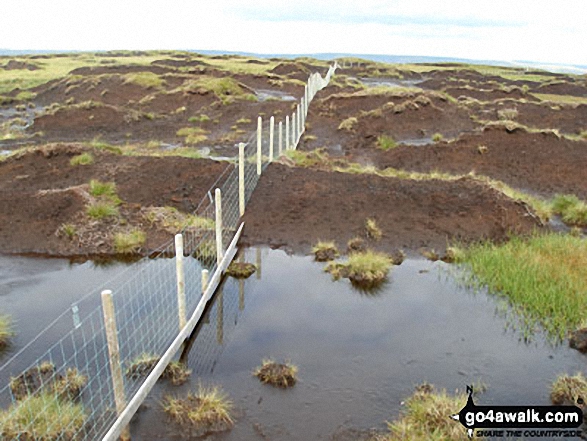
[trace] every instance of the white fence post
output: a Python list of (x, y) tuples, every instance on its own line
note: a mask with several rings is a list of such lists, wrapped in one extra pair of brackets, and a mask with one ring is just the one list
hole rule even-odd
[[(109, 359), (116, 409), (118, 415), (122, 414), (126, 406), (125, 390), (120, 357), (120, 353), (117, 328), (114, 304), (111, 290), (102, 290), (101, 295), (104, 322), (107, 340)], [(127, 425), (119, 437), (123, 440), (130, 440), (130, 432)]]
[(295, 150), (296, 148), (296, 125), (297, 121), (296, 112), (294, 111), (292, 115), (292, 135), (291, 133), (292, 139), (292, 150)]
[(201, 286), (202, 294), (205, 292), (208, 286), (209, 276), (209, 270), (205, 269), (203, 269), (201, 273)]
[(217, 260), (218, 266), (222, 260), (223, 254), (223, 244), (222, 229), (223, 231), (222, 222), (222, 200), (221, 191), (218, 187), (215, 190), (215, 208), (216, 238), (217, 256)]
[(285, 137), (285, 146), (286, 150), (289, 150), (290, 148), (290, 141), (289, 143), (290, 137), (290, 122), (289, 115), (287, 115), (286, 118)]
[(282, 135), (282, 131), (283, 127), (282, 121), (280, 121), (278, 127), (278, 156), (280, 157), (282, 154), (283, 140)]
[(298, 118), (297, 125), (297, 132), (296, 145), (297, 145), (302, 132), (302, 126), (301, 121), (302, 121), (301, 117), (300, 104), (298, 104), (297, 107), (297, 114)]
[(305, 87), (304, 92), (304, 118), (307, 114), (308, 110), (308, 102), (309, 90), (308, 83)]
[(187, 319), (186, 314), (185, 280), (184, 267), (184, 246), (182, 234), (175, 234), (176, 270), (177, 294), (179, 322), (179, 329), (180, 331), (185, 327)]
[(302, 97), (301, 104), (300, 122), (300, 126), (301, 130), (300, 131), (300, 136), (305, 130), (305, 107), (306, 107), (305, 103), (305, 99), (306, 98)]
[(274, 150), (274, 116), (271, 116), (270, 120), (270, 124), (269, 145), (269, 162), (273, 162)]
[(244, 155), (245, 145), (244, 143), (239, 143), (239, 211), (241, 218), (244, 214), (245, 210), (245, 183), (244, 179), (245, 159)]
[(261, 176), (262, 170), (262, 117), (260, 116), (258, 117), (257, 132), (257, 174)]

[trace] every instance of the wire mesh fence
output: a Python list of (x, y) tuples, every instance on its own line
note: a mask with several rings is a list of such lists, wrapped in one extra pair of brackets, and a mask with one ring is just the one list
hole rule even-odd
[[(116, 420), (127, 402), (140, 388), (150, 367), (164, 354), (178, 334), (182, 325), (179, 302), (175, 243), (171, 240), (112, 279), (88, 291), (71, 307), (0, 367), (0, 380), (6, 383), (0, 388), (0, 437), (4, 439), (27, 440), (101, 440)], [(243, 147), (244, 159), (239, 169), (239, 161), (229, 161), (226, 167), (194, 212), (196, 223), (182, 231), (185, 290), (185, 314), (190, 315), (197, 308), (204, 290), (207, 274), (213, 275), (218, 266), (218, 252), (225, 250), (237, 230), (244, 206), (249, 201), (260, 178), (260, 173), (279, 153), (279, 138), (285, 152), (286, 137), (290, 136), (290, 148), (294, 150), (301, 135), (308, 103), (318, 90), (326, 86), (337, 65), (330, 68), (325, 78), (316, 73), (309, 78), (304, 102), (295, 109), (302, 113), (291, 117), (290, 133), (285, 133), (286, 123), (281, 121), (282, 133), (278, 121), (261, 120), (261, 131), (251, 135)], [(220, 192), (221, 205), (217, 195), (217, 188)], [(221, 248), (216, 242), (221, 237)]]

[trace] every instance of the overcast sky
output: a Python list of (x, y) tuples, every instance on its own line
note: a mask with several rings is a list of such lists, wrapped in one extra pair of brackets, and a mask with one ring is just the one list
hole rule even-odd
[(587, 0), (386, 0), (294, 0), (284, 1), (254, 0), (139, 0), (0, 0), (0, 48), (11, 49), (103, 50), (122, 49), (194, 49), (240, 51), (263, 53), (354, 53), (398, 55), (416, 55), (503, 60), (525, 60), (564, 64), (587, 64), (587, 24)]

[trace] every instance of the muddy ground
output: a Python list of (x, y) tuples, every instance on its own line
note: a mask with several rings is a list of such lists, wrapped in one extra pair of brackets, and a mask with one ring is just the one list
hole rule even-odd
[[(35, 86), (23, 94), (19, 88), (0, 96), (0, 150), (6, 153), (25, 146), (31, 150), (0, 162), (0, 252), (34, 253), (69, 256), (113, 254), (112, 235), (135, 227), (147, 232), (147, 241), (140, 251), (144, 255), (171, 238), (171, 231), (145, 219), (146, 208), (171, 206), (186, 214), (194, 210), (228, 163), (194, 157), (234, 156), (236, 143), (253, 139), (258, 114), (279, 121), (292, 112), (310, 72), (326, 72), (326, 63), (304, 59), (294, 61), (215, 57), (175, 53), (158, 56), (152, 61), (140, 63), (109, 59), (108, 64), (76, 67), (65, 75)], [(587, 198), (587, 81), (586, 77), (509, 69), (448, 65), (389, 66), (369, 62), (338, 70), (329, 87), (318, 93), (310, 107), (299, 150), (325, 152), (329, 158), (382, 170), (388, 168), (426, 173), (437, 171), (458, 175), (472, 173), (498, 180), (526, 193), (547, 199), (560, 192)], [(384, 232), (382, 240), (370, 245), (383, 250), (433, 248), (441, 251), (452, 241), (505, 240), (509, 234), (543, 230), (530, 207), (472, 179), (422, 181), (294, 167), (296, 161), (269, 165), (246, 210), (243, 242), (307, 252), (316, 240), (335, 240), (343, 249), (350, 238), (364, 235), (365, 218), (374, 218)], [(87, 217), (89, 179), (115, 182), (121, 201), (119, 217), (97, 222)], [(41, 69), (46, 58), (22, 57), (18, 60), (0, 60), (5, 69)], [(90, 166), (70, 166), (71, 157), (89, 151), (96, 159)], [(70, 239), (62, 233), (64, 224), (75, 224), (78, 233)], [(386, 151), (379, 146), (382, 136), (394, 142)]]

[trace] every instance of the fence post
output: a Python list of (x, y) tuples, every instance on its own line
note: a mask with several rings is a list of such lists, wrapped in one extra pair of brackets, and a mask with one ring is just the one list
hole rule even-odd
[(216, 236), (217, 258), (217, 264), (220, 265), (223, 256), (222, 219), (222, 200), (221, 191), (218, 187), (215, 190), (215, 210)]
[(269, 162), (273, 162), (274, 150), (274, 116), (271, 116), (270, 120), (270, 124), (269, 145)]
[(304, 116), (306, 116), (308, 111), (308, 102), (309, 90), (308, 85), (306, 85), (304, 91)]
[(303, 96), (301, 101), (300, 126), (300, 136), (305, 130), (305, 108), (306, 106), (304, 97)]
[(294, 111), (292, 115), (292, 135), (291, 133), (292, 139), (292, 150), (295, 150), (296, 148), (296, 125), (297, 121), (296, 112)]
[(257, 132), (257, 174), (261, 176), (262, 170), (262, 117), (260, 116), (258, 117)]
[(290, 128), (290, 124), (289, 115), (287, 115), (286, 118), (285, 137), (285, 146), (286, 150), (289, 150), (290, 148), (289, 138)]
[(183, 237), (182, 234), (175, 234), (176, 270), (177, 294), (179, 321), (179, 332), (185, 327), (187, 319), (186, 318), (186, 308), (185, 285), (184, 263), (183, 259), (184, 255)]
[[(118, 337), (114, 305), (111, 290), (102, 290), (101, 295), (103, 313), (109, 357), (109, 361), (112, 378), (113, 388), (117, 414), (120, 415), (124, 410), (126, 406), (126, 402), (123, 377), (121, 365)], [(130, 433), (128, 425), (121, 434), (120, 438), (126, 441), (130, 440)]]
[(243, 217), (245, 210), (245, 188), (244, 173), (245, 165), (244, 161), (245, 161), (244, 155), (245, 145), (244, 143), (239, 143), (239, 208), (240, 216)]
[(283, 143), (282, 134), (282, 130), (283, 126), (282, 121), (280, 121), (278, 127), (278, 156), (280, 157), (282, 154), (282, 147)]
[(301, 135), (302, 131), (301, 117), (300, 104), (298, 104), (297, 107), (298, 122), (297, 123), (297, 135), (296, 144), (297, 144)]
[(208, 286), (209, 276), (209, 272), (207, 269), (203, 269), (201, 273), (201, 284), (202, 294), (205, 292)]

